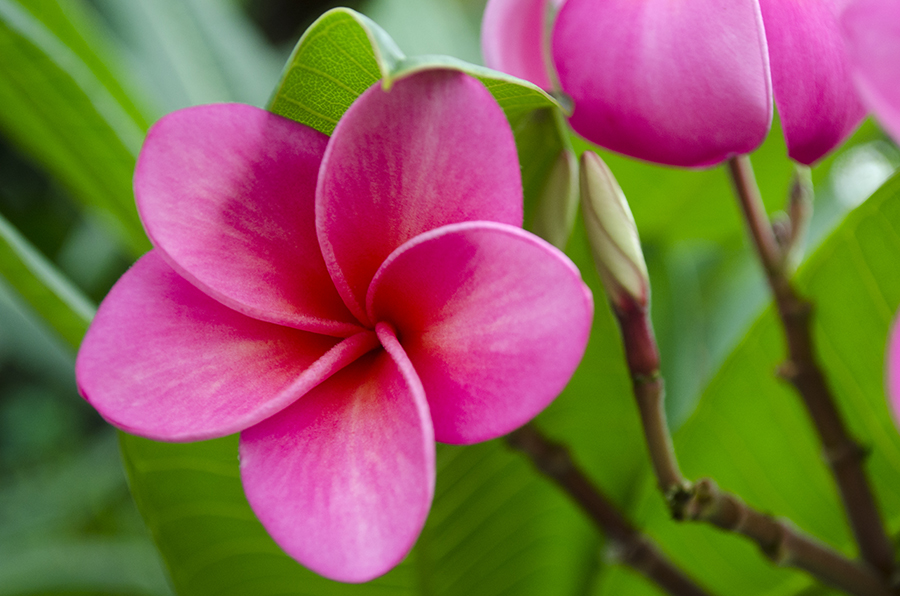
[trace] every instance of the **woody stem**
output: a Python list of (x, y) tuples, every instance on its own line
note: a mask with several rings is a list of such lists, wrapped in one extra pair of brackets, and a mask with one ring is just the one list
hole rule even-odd
[(868, 566), (858, 565), (831, 548), (793, 527), (790, 523), (759, 512), (734, 495), (719, 489), (711, 479), (703, 479), (693, 484), (683, 477), (679, 469), (671, 435), (666, 424), (664, 409), (664, 383), (658, 368), (658, 352), (647, 308), (636, 307), (628, 311), (616, 309), (636, 398), (651, 459), (659, 487), (666, 500), (673, 518), (680, 521), (699, 521), (708, 523), (725, 531), (740, 534), (754, 541), (763, 553), (776, 564), (805, 570), (821, 581), (855, 596), (889, 596), (891, 592), (879, 575)]
[(789, 279), (781, 249), (777, 243), (763, 205), (748, 156), (741, 156), (729, 160), (728, 167), (742, 212), (774, 298), (787, 346), (787, 358), (779, 370), (780, 375), (794, 386), (802, 400), (817, 432), (826, 459), (832, 471), (854, 536), (862, 557), (885, 578), (890, 576), (894, 565), (893, 551), (863, 466), (864, 451), (848, 432), (824, 375), (816, 360), (811, 328), (813, 305), (798, 294)]
[(529, 423), (507, 436), (508, 444), (528, 456), (536, 468), (560, 486), (581, 508), (616, 547), (622, 562), (647, 577), (667, 593), (673, 596), (709, 596), (708, 592), (701, 588), (663, 554), (650, 539), (635, 528), (616, 507), (590, 480), (576, 465), (566, 447), (545, 437), (533, 424)]

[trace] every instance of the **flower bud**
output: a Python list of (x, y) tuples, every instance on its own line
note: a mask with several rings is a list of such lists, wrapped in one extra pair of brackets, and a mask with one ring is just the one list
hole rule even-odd
[(791, 225), (789, 241), (784, 248), (783, 258), (784, 260), (783, 267), (789, 274), (795, 271), (802, 257), (807, 232), (812, 214), (812, 202), (814, 193), (810, 168), (799, 165), (795, 170), (794, 178), (792, 183), (787, 210)]
[(595, 263), (609, 298), (614, 307), (621, 312), (633, 308), (646, 309), (649, 302), (649, 278), (641, 247), (637, 228), (623, 192), (606, 164), (593, 152), (586, 151), (581, 158), (581, 197), (585, 224)]
[(572, 150), (564, 149), (559, 154), (542, 189), (538, 199), (533, 221), (533, 232), (561, 250), (564, 250), (573, 227), (577, 210), (579, 179), (577, 158)]

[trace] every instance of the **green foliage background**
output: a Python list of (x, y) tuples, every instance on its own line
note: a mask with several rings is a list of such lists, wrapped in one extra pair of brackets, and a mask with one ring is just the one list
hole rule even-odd
[[(163, 596), (229, 594), (591, 595), (654, 594), (656, 589), (616, 562), (616, 556), (577, 509), (500, 440), (468, 447), (439, 446), (437, 493), (427, 526), (411, 555), (396, 570), (367, 585), (347, 586), (319, 578), (283, 555), (256, 520), (239, 487), (235, 437), (188, 445), (162, 444), (113, 432), (77, 397), (72, 369), (75, 350), (99, 300), (130, 262), (149, 248), (134, 209), (130, 183), (135, 158), (148, 125), (165, 112), (196, 103), (237, 100), (260, 105), (329, 133), (347, 105), (373, 82), (432, 66), (460, 68), (482, 79), (504, 108), (517, 137), (528, 208), (532, 207), (554, 160), (563, 147), (588, 148), (580, 138), (561, 136), (550, 114), (554, 100), (532, 87), (460, 60), (478, 63), (478, 25), (483, 3), (476, 0), (373, 0), (356, 5), (366, 16), (340, 10), (318, 20), (289, 57), (298, 36), (328, 6), (325, 2), (299, 14), (278, 1), (233, 3), (213, 0), (0, 0), (0, 408), (0, 595), (91, 594)], [(853, 552), (832, 484), (796, 398), (771, 374), (784, 353), (759, 270), (746, 243), (725, 172), (670, 170), (603, 153), (630, 200), (644, 242), (654, 290), (653, 309), (669, 391), (669, 413), (684, 471), (691, 477), (709, 475), (759, 508), (782, 515), (848, 554)], [(900, 295), (900, 178), (894, 177), (899, 152), (868, 122), (842, 149), (815, 168), (816, 210), (798, 283), (818, 304), (815, 332), (823, 361), (854, 433), (873, 449), (869, 467), (892, 534), (900, 530), (900, 440), (885, 403), (882, 376), (884, 344)], [(708, 528), (680, 526), (669, 520), (651, 477), (616, 330), (589, 256), (583, 229), (577, 224), (567, 250), (594, 292), (598, 312), (586, 357), (567, 389), (537, 421), (547, 433), (570, 444), (577, 460), (606, 492), (677, 561), (716, 594), (825, 594), (799, 572), (772, 568), (749, 544)], [(769, 210), (782, 207), (793, 171), (777, 126), (753, 160)], [(134, 503), (126, 487), (118, 449), (123, 455)]]

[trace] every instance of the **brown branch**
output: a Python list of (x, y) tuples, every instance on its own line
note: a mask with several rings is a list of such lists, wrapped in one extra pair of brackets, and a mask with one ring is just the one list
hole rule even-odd
[(532, 461), (536, 468), (563, 488), (617, 548), (620, 560), (655, 583), (666, 592), (674, 596), (709, 596), (708, 592), (701, 588), (661, 553), (651, 540), (640, 532), (631, 524), (574, 463), (568, 451), (563, 445), (549, 440), (532, 424), (527, 424), (506, 437), (509, 445), (527, 455)]
[[(765, 555), (778, 565), (789, 566), (807, 571), (823, 582), (857, 596), (891, 596), (891, 592), (882, 578), (867, 566), (858, 565), (831, 548), (787, 524), (753, 509), (736, 496), (718, 489), (710, 479), (703, 479), (692, 485), (680, 473), (664, 413), (664, 384), (659, 372), (636, 366), (648, 362), (647, 355), (656, 351), (649, 315), (645, 308), (626, 313), (616, 311), (625, 344), (626, 358), (631, 371), (634, 390), (650, 455), (660, 488), (663, 492), (674, 519), (681, 521), (690, 520), (709, 523), (723, 530), (740, 534), (754, 541)], [(641, 349), (644, 353), (630, 353)]]
[(626, 359), (634, 381), (633, 386), (654, 470), (660, 489), (667, 495), (673, 494), (682, 488), (685, 482), (677, 461), (667, 423), (664, 406), (663, 380), (659, 372), (660, 360), (657, 345), (646, 307), (632, 302), (625, 302), (621, 308), (614, 307), (622, 333)]
[(868, 568), (861, 567), (823, 544), (804, 534), (786, 522), (761, 513), (751, 508), (736, 496), (722, 491), (710, 479), (703, 479), (694, 486), (690, 499), (685, 502), (681, 512), (685, 519), (703, 520), (727, 531), (738, 533), (755, 541), (763, 553), (777, 565), (797, 567), (806, 571), (828, 584), (852, 594), (886, 596), (892, 593), (880, 577)]
[(863, 558), (886, 578), (891, 575), (894, 565), (893, 550), (863, 467), (864, 451), (848, 432), (815, 356), (811, 330), (812, 304), (798, 295), (788, 278), (783, 256), (776, 242), (758, 191), (749, 160), (745, 155), (730, 160), (728, 166), (742, 210), (775, 300), (787, 343), (788, 359), (779, 369), (781, 376), (793, 384), (800, 395), (817, 432), (827, 461), (837, 484), (852, 531)]

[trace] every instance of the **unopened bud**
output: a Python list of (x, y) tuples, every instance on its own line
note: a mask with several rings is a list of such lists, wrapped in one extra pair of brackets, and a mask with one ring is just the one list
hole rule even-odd
[(790, 222), (790, 238), (784, 249), (784, 269), (791, 274), (797, 267), (802, 257), (807, 232), (812, 214), (812, 203), (814, 193), (810, 169), (804, 166), (798, 166), (795, 171), (790, 193), (788, 207), (788, 214)]
[(563, 251), (573, 228), (577, 211), (579, 178), (577, 158), (572, 150), (564, 149), (558, 156), (542, 189), (538, 199), (533, 221), (533, 232)]
[(594, 260), (610, 301), (620, 311), (635, 307), (645, 309), (649, 302), (649, 278), (640, 243), (637, 227), (623, 192), (606, 164), (594, 153), (587, 151), (581, 157), (581, 197), (585, 224)]

